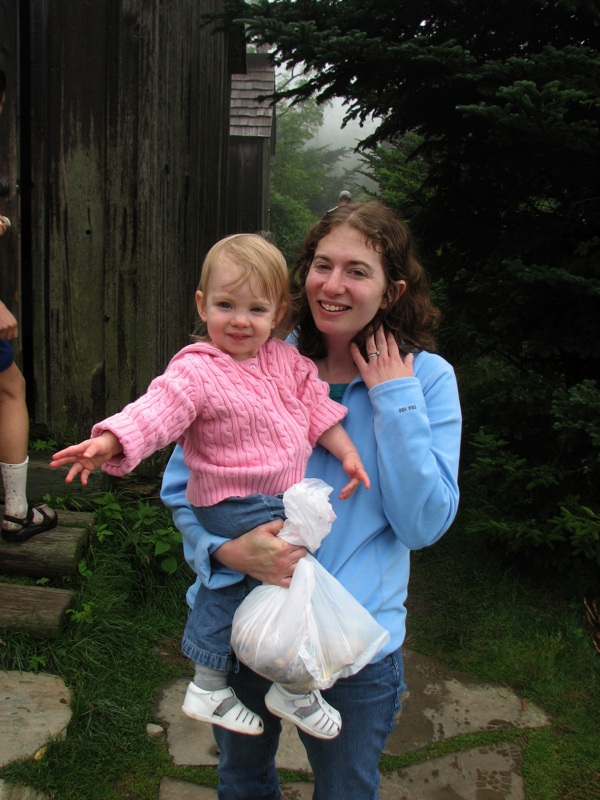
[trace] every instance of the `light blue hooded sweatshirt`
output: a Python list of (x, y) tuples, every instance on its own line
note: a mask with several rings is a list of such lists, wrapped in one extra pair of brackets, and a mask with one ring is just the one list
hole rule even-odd
[[(390, 634), (390, 641), (374, 660), (379, 660), (402, 645), (405, 635), (406, 601), (410, 564), (410, 552), (433, 544), (448, 530), (457, 512), (459, 493), (457, 481), (461, 431), (461, 412), (454, 370), (444, 359), (435, 354), (420, 352), (414, 359), (415, 377), (386, 381), (368, 390), (360, 376), (356, 377), (345, 391), (342, 401), (349, 411), (342, 423), (356, 445), (371, 481), (370, 491), (360, 485), (350, 500), (339, 501), (338, 494), (348, 480), (339, 461), (320, 446), (315, 449), (309, 461), (306, 476), (320, 478), (334, 488), (330, 498), (337, 520), (314, 556), (373, 616)], [(163, 477), (161, 499), (172, 510), (174, 523), (182, 534), (185, 559), (198, 577), (187, 593), (187, 602), (192, 607), (200, 580), (211, 589), (237, 582), (241, 575), (222, 567), (215, 570), (209, 556), (228, 540), (208, 533), (199, 524), (185, 497), (188, 474), (181, 449), (176, 447)]]

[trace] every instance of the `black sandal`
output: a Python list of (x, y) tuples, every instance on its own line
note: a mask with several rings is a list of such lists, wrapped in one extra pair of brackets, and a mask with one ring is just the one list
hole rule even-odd
[[(45, 504), (33, 507), (29, 506), (26, 518), (23, 519), (14, 517), (8, 515), (4, 515), (4, 522), (20, 525), (20, 529), (8, 530), (2, 528), (1, 535), (4, 540), (10, 542), (23, 542), (36, 535), (51, 530), (56, 527), (58, 520), (58, 516), (55, 511)], [(42, 516), (42, 520), (37, 523), (33, 522), (35, 510)]]

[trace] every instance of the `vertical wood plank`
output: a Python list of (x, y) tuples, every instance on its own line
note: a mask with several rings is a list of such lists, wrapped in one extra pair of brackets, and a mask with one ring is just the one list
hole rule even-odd
[[(104, 344), (102, 322), (104, 316), (105, 206), (105, 172), (106, 82), (104, 65), (106, 57), (107, 3), (82, 0), (75, 4), (49, 1), (35, 5), (45, 50), (41, 55), (32, 51), (33, 74), (39, 72), (37, 58), (42, 57), (48, 74), (43, 101), (40, 129), (35, 132), (43, 136), (44, 158), (40, 165), (39, 185), (44, 191), (41, 212), (44, 216), (44, 261), (35, 260), (33, 284), (49, 290), (34, 296), (34, 313), (40, 320), (49, 319), (46, 347), (48, 357), (47, 394), (50, 401), (48, 420), (51, 429), (70, 439), (78, 438), (104, 409)], [(37, 138), (31, 142), (33, 150), (41, 143)]]
[(0, 298), (18, 320), (20, 333), (19, 338), (11, 342), (16, 361), (22, 363), (23, 331), (27, 324), (22, 315), (22, 302), (20, 272), (20, 208), (18, 191), (20, 154), (18, 128), (19, 88), (19, 45), (18, 30), (19, 22), (18, 3), (1, 0), (0, 5), (0, 69), (4, 73), (6, 81), (5, 101), (0, 118), (0, 179), (5, 179), (8, 184), (8, 193), (0, 197), (0, 215), (8, 217), (11, 222), (11, 227), (0, 240)]

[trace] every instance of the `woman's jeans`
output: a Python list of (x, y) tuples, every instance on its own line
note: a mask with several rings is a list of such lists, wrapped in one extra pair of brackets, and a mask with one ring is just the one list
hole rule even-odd
[[(203, 585), (199, 586), (193, 607), (188, 616), (182, 640), (182, 652), (196, 664), (222, 671), (228, 671), (235, 667), (230, 643), (233, 616), (242, 601), (260, 582), (247, 576), (236, 584), (216, 589), (209, 589)], [(210, 507), (193, 507), (196, 517), (205, 528), (218, 535), (231, 539), (236, 538), (259, 525), (277, 519), (286, 519), (281, 495), (273, 496), (255, 494), (244, 497), (232, 497)]]
[[(379, 796), (379, 761), (388, 735), (393, 729), (396, 715), (400, 708), (400, 697), (405, 687), (401, 651), (397, 650), (377, 663), (368, 665), (356, 675), (340, 680), (331, 688), (322, 692), (327, 701), (342, 714), (342, 729), (338, 737), (332, 740), (319, 739), (299, 731), (315, 777), (313, 800), (377, 800)], [(270, 713), (263, 702), (270, 683), (240, 664), (240, 671), (230, 673), (229, 681), (242, 701), (263, 719), (265, 730), (260, 736), (247, 736), (214, 726), (213, 732), (220, 750), (218, 799), (223, 800), (281, 800), (275, 765), (275, 758), (281, 730), (281, 720)]]

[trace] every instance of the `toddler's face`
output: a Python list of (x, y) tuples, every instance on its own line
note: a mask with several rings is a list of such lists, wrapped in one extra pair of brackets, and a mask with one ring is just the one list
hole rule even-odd
[(265, 343), (281, 319), (282, 314), (275, 303), (263, 294), (256, 282), (252, 280), (239, 283), (240, 271), (235, 264), (224, 255), (214, 270), (207, 288), (205, 292), (196, 291), (196, 302), (199, 315), (206, 325), (212, 343), (235, 360), (242, 360), (255, 357), (261, 345)]

